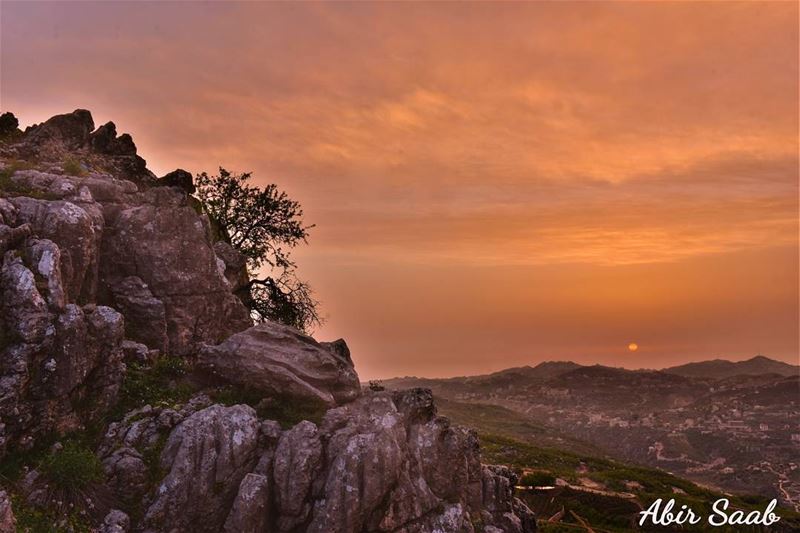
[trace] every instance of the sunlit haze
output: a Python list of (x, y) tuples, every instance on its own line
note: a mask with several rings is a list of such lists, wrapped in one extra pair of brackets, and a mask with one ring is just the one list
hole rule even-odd
[(26, 126), (78, 108), (90, 108), (98, 125), (110, 119), (132, 136), (149, 167), (159, 176), (178, 167), (192, 171), (251, 170), (260, 184), (274, 182), (303, 204), (307, 222), (315, 224), (308, 246), (295, 252), (301, 275), (315, 288), (327, 320), (316, 338), (346, 338), (362, 380), (400, 375), (443, 376), (474, 374), (551, 360), (652, 368), (711, 358), (746, 359), (759, 353), (789, 362), (798, 361), (798, 4), (794, 2), (361, 3), (7, 2), (0, 3), (0, 104)]

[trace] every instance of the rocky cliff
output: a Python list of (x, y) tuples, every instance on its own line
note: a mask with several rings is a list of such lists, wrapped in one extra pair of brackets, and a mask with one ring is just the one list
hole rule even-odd
[(0, 457), (7, 467), (0, 473), (0, 531), (25, 530), (35, 520), (51, 522), (60, 530), (179, 532), (407, 532), (534, 531), (533, 514), (513, 496), (514, 475), (506, 469), (481, 465), (477, 436), (437, 415), (430, 392), (419, 388), (400, 393), (362, 391), (345, 342), (321, 343), (291, 328), (273, 322), (253, 325), (246, 308), (233, 292), (246, 274), (243, 258), (225, 242), (215, 241), (213, 227), (194, 198), (191, 175), (180, 170), (158, 179), (147, 168), (129, 135), (118, 135), (112, 122), (95, 129), (90, 112), (79, 110), (2, 137), (0, 151)]

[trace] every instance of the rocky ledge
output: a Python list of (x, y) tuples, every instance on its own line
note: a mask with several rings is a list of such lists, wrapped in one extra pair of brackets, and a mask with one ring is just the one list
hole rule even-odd
[(227, 243), (215, 240), (215, 232), (193, 196), (192, 176), (181, 169), (158, 179), (146, 167), (130, 135), (118, 135), (112, 122), (95, 129), (90, 112), (78, 110), (0, 139), (0, 457), (0, 532), (24, 529), (37, 519), (53, 522), (59, 530), (178, 532), (531, 532), (536, 526), (532, 513), (512, 495), (515, 477), (507, 468), (481, 465), (477, 435), (438, 416), (429, 390), (397, 392), (362, 390), (345, 342), (321, 343), (287, 326), (271, 323), (254, 324), (235, 291), (247, 277), (244, 258)]

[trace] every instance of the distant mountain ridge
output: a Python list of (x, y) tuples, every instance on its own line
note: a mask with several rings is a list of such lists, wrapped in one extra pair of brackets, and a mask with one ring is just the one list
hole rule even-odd
[(579, 375), (586, 372), (607, 374), (644, 373), (663, 373), (692, 378), (700, 378), (720, 380), (738, 376), (749, 376), (773, 374), (788, 377), (800, 375), (800, 366), (779, 361), (760, 355), (750, 359), (736, 362), (722, 359), (718, 359), (696, 362), (660, 369), (639, 369), (635, 370), (601, 365), (583, 365), (570, 361), (546, 361), (534, 366), (514, 367), (487, 374), (446, 378), (426, 378), (411, 376), (393, 378), (386, 380), (396, 386), (404, 383), (410, 386), (423, 386), (456, 384), (485, 385), (499, 385), (505, 382), (511, 382), (519, 378), (540, 381), (545, 381), (577, 371)]
[(777, 374), (784, 376), (797, 376), (800, 372), (800, 366), (788, 364), (759, 355), (747, 360), (736, 362), (720, 359), (690, 363), (664, 369), (663, 372), (689, 377), (720, 379), (743, 375)]

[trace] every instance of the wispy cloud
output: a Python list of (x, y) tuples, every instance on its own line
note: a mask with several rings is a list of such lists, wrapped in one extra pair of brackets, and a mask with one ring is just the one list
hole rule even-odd
[[(664, 283), (662, 277), (685, 266), (717, 272), (727, 258), (756, 253), (785, 262), (773, 267), (797, 272), (796, 255), (774, 252), (798, 247), (798, 7), (796, 3), (411, 3), (163, 3), (3, 2), (0, 100), (27, 124), (76, 107), (91, 107), (98, 121), (112, 119), (132, 134), (151, 167), (162, 173), (179, 166), (197, 171), (223, 166), (254, 171), (261, 182), (276, 181), (304, 204), (309, 220), (318, 224), (303, 258), (333, 313), (328, 332), (363, 314), (365, 296), (358, 294), (344, 307), (330, 301), (337, 290), (325, 265), (355, 272), (378, 268), (390, 283), (416, 284), (416, 292), (443, 290), (429, 285), (425, 274), (432, 268), (594, 269), (639, 268), (652, 286)], [(635, 311), (611, 298), (582, 342), (586, 353), (609, 353), (607, 336), (622, 336)], [(751, 341), (770, 325), (798, 315), (792, 285), (749, 328)], [(776, 332), (780, 356), (797, 355), (797, 325)], [(535, 302), (518, 302), (509, 287), (500, 290), (507, 307), (523, 318)], [(593, 279), (592, 291), (607, 294), (601, 284), (614, 283), (611, 292), (627, 293), (625, 278)], [(728, 347), (720, 330), (692, 338), (696, 345)], [(431, 355), (434, 341), (420, 337), (398, 348)], [(664, 301), (676, 315), (712, 304)], [(470, 307), (464, 303), (445, 314), (454, 331)], [(480, 347), (490, 338), (471, 327), (459, 330)], [(375, 278), (375, 293), (387, 300), (398, 296)], [(754, 302), (764, 286), (736, 288)], [(573, 330), (568, 316), (561, 316), (561, 332)], [(575, 300), (576, 314), (595, 303)], [(357, 348), (366, 332), (349, 332)], [(744, 353), (756, 344), (738, 337)], [(577, 279), (560, 278), (552, 283), (569, 285)], [(556, 349), (555, 341), (546, 341), (540, 350)], [(712, 318), (698, 317), (697, 330)], [(650, 324), (666, 323), (662, 312)]]

